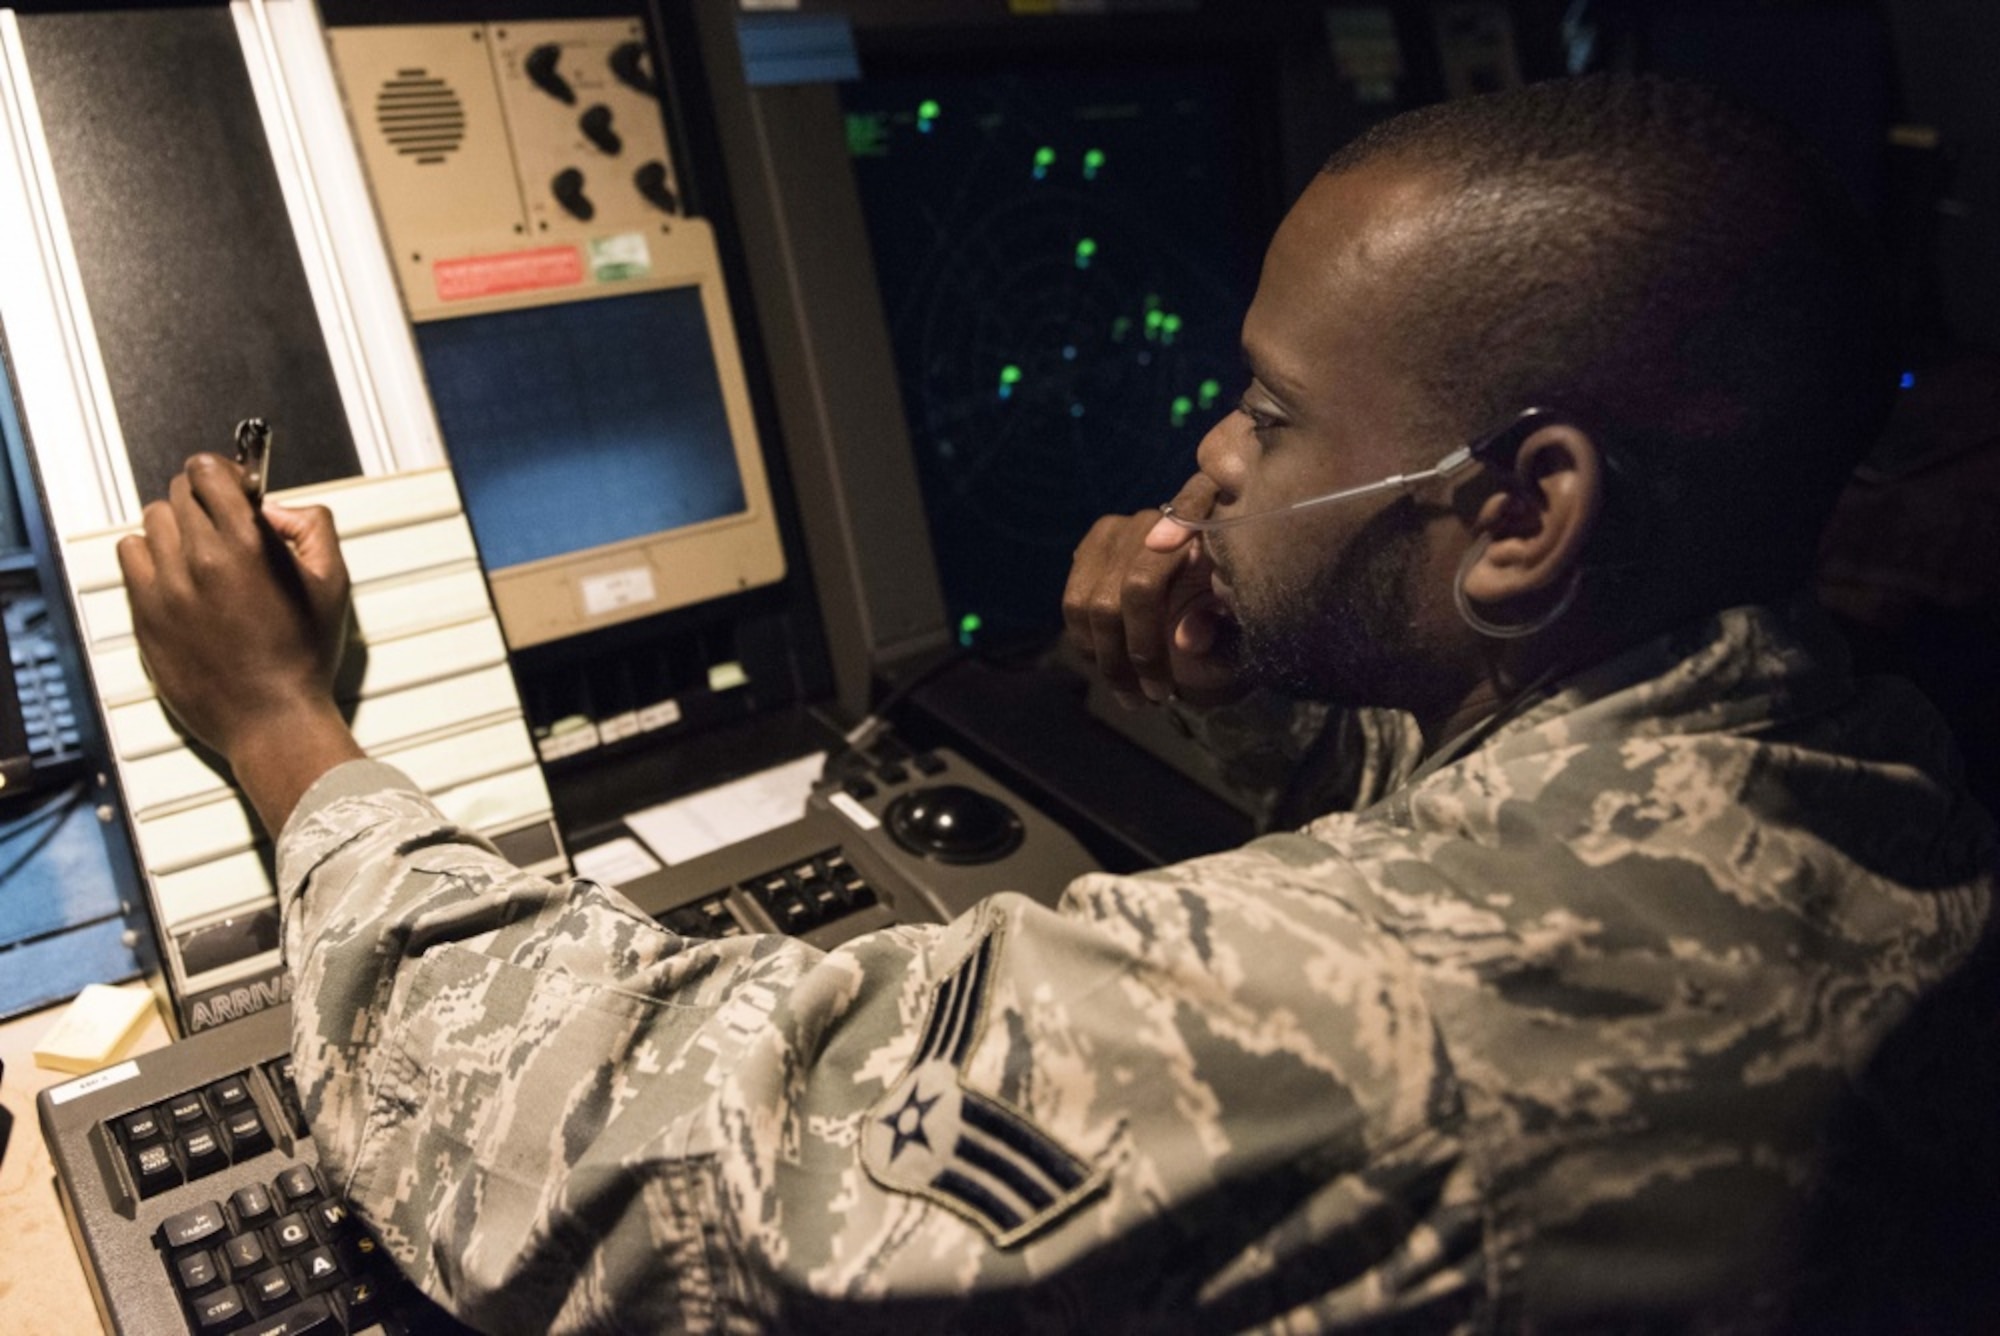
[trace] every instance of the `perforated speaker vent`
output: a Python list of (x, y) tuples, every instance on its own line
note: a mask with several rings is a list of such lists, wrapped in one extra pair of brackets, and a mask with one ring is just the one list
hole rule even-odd
[(446, 81), (421, 68), (400, 70), (382, 85), (376, 100), (377, 127), (395, 150), (421, 164), (440, 163), (460, 147), (466, 130), (463, 104)]

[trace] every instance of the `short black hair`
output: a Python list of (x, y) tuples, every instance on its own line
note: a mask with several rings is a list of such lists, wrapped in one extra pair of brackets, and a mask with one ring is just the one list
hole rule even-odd
[(1466, 441), (1531, 405), (1564, 408), (1594, 435), (1612, 470), (1611, 507), (1598, 560), (1644, 531), (1684, 572), (1754, 598), (1803, 582), (1832, 501), (1884, 425), (1894, 388), (1894, 347), (1884, 273), (1871, 230), (1842, 186), (1797, 132), (1712, 88), (1650, 76), (1588, 75), (1429, 106), (1382, 123), (1332, 156), (1324, 170), (1336, 175), (1377, 162), (1412, 169), (1446, 188), (1429, 240), (1404, 275), (1391, 344), (1437, 414), (1430, 427)]

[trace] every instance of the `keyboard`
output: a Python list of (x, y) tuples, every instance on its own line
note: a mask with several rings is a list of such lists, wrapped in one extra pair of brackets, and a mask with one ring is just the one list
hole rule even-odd
[(349, 1333), (458, 1333), (466, 1330), (409, 1286), (322, 1176), (293, 1081), (287, 1005), (253, 1015), (44, 1091), (38, 1099), (43, 1136), (54, 1163), (61, 1202), (107, 1330), (122, 1334), (233, 1333), (237, 1336), (345, 1336)]
[[(37, 1109), (66, 1215), (106, 1327), (121, 1336), (225, 1333), (246, 1336), (350, 1336), (354, 1333), (458, 1333), (466, 1330), (409, 1286), (322, 1174), (293, 1080), (288, 1004), (253, 1013), (40, 1093)], [(1097, 865), (1074, 839), (953, 752), (847, 758), (815, 792), (800, 820), (620, 887), (643, 911), (686, 937), (715, 938), (754, 932), (785, 932), (824, 948), (897, 922), (941, 922), (995, 891), (1019, 888), (1051, 903), (1069, 879)], [(896, 804), (945, 784), (978, 790), (1007, 805), (1004, 853), (982, 861), (930, 859), (896, 840)]]
[[(347, 1336), (351, 1333), (454, 1333), (468, 1331), (409, 1287), (322, 1174), (295, 1087), (287, 1004), (205, 1031), (42, 1093), (38, 1109), (64, 1208), (106, 1327), (116, 1333), (231, 1333), (235, 1336)], [(835, 846), (784, 859), (735, 884), (679, 901), (655, 917), (686, 937), (716, 938), (790, 925), (797, 933), (853, 933), (892, 921), (876, 891)]]

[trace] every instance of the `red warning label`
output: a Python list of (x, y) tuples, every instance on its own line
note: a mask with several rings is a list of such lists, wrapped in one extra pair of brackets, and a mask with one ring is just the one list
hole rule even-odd
[(582, 254), (576, 247), (560, 246), (517, 252), (440, 260), (433, 263), (433, 279), (439, 301), (454, 301), (580, 284), (585, 280)]

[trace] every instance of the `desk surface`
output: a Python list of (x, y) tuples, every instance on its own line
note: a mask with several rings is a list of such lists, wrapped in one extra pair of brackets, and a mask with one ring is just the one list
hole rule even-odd
[[(0, 1058), (6, 1065), (0, 1080), (0, 1106), (11, 1120), (0, 1168), (0, 1306), (0, 1329), (23, 1336), (69, 1336), (101, 1330), (101, 1324), (57, 1197), (51, 1159), (43, 1142), (35, 1104), (39, 1091), (71, 1078), (71, 1074), (36, 1067), (32, 1049), (63, 1009), (59, 1006), (27, 1014), (0, 1026)], [(162, 1047), (168, 1035), (156, 1009), (139, 1035), (118, 1057)]]

